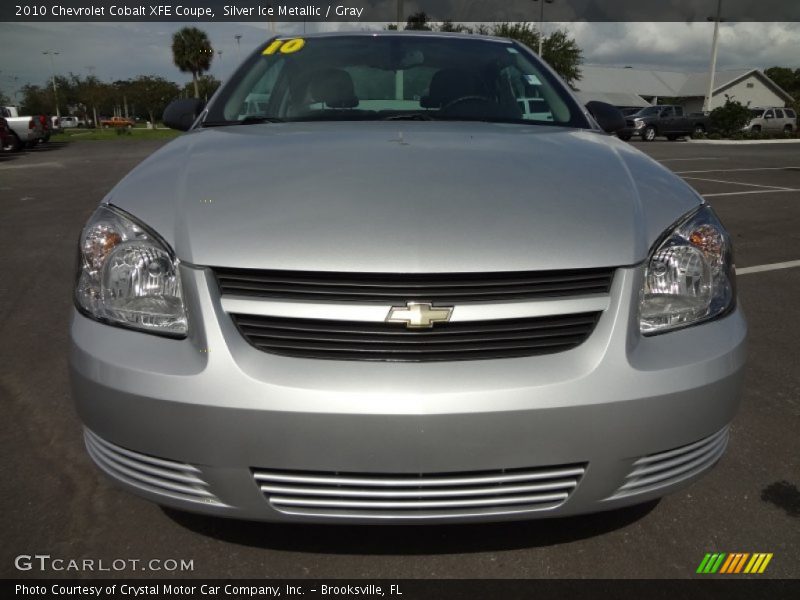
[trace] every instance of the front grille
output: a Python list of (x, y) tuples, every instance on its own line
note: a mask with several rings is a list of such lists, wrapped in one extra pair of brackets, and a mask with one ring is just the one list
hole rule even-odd
[(221, 294), (312, 301), (326, 300), (331, 301), (375, 302), (387, 304), (404, 304), (409, 300), (443, 303), (484, 302), (498, 300), (519, 300), (548, 297), (570, 297), (608, 293), (614, 272), (614, 268), (525, 272), (403, 274), (316, 272), (215, 268), (214, 272)]
[(123, 448), (104, 440), (86, 428), (83, 434), (87, 451), (98, 467), (112, 477), (141, 490), (179, 500), (224, 506), (208, 488), (208, 484), (201, 478), (201, 472), (195, 467), (187, 464), (146, 455)]
[(430, 329), (408, 329), (400, 323), (338, 321), (315, 319), (285, 318), (237, 314), (230, 315), (238, 329), (248, 342), (262, 351), (294, 357), (347, 360), (400, 361), (472, 360), (506, 358), (548, 354), (569, 350), (581, 344), (589, 337), (599, 317), (599, 312), (519, 319), (507, 319), (472, 322), (453, 322), (438, 324)]
[(729, 437), (729, 427), (726, 427), (708, 437), (688, 445), (643, 457), (634, 462), (633, 469), (623, 484), (612, 497), (614, 499), (654, 490), (663, 487), (669, 486), (691, 477), (713, 466), (724, 453)]
[(386, 474), (290, 471), (265, 469), (253, 469), (254, 480), (273, 508), (283, 513), (297, 515), (354, 518), (394, 518), (417, 519), (518, 513), (553, 509), (564, 503), (577, 486), (586, 469), (586, 464), (567, 465), (474, 472), (423, 474)]

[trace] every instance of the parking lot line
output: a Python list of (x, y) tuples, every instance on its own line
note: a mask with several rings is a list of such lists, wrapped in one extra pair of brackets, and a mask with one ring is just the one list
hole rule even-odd
[(736, 268), (736, 275), (744, 275), (754, 273), (770, 271), (789, 268), (800, 267), (800, 260), (796, 260), (792, 261), (789, 261), (755, 266), (742, 268)]
[(26, 164), (16, 165), (13, 164), (9, 165), (0, 165), (0, 170), (14, 170), (35, 168), (48, 167), (64, 168), (63, 164), (59, 162), (43, 162), (41, 163)]
[(684, 179), (718, 183), (751, 187), (789, 191), (796, 191), (791, 188), (777, 186), (758, 184), (722, 180), (697, 177), (684, 177)]
[(786, 166), (784, 167), (770, 167), (748, 168), (720, 169), (699, 170), (681, 171), (675, 171), (674, 173), (679, 175), (690, 174), (717, 173), (738, 172), (767, 171), (782, 170), (800, 170), (800, 167), (796, 166)]
[(766, 189), (764, 190), (753, 190), (734, 192), (711, 193), (705, 194), (700, 194), (705, 198), (727, 196), (729, 196), (759, 194), (782, 193), (793, 192), (800, 192), (800, 189)]

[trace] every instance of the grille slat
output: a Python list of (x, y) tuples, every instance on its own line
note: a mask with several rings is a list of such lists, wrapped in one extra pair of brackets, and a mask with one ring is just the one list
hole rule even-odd
[(585, 464), (464, 473), (407, 474), (321, 473), (253, 469), (254, 480), (273, 508), (291, 514), (349, 518), (375, 518), (398, 517), (412, 519), (439, 517), (455, 517), (479, 514), (499, 514), (551, 509), (564, 503), (578, 485), (586, 469)]
[(99, 467), (113, 477), (135, 487), (158, 495), (207, 504), (224, 506), (208, 488), (208, 484), (200, 478), (200, 470), (190, 465), (142, 454), (123, 448), (104, 440), (86, 428), (84, 434), (85, 445), (89, 454)]
[(614, 268), (523, 272), (405, 274), (314, 272), (220, 268), (214, 268), (221, 294), (304, 300), (339, 300), (365, 302), (403, 303), (409, 300), (420, 300), (443, 303), (497, 300), (514, 300), (547, 297), (568, 297), (608, 293), (613, 275)]
[(617, 498), (650, 491), (679, 482), (707, 469), (717, 462), (726, 449), (729, 437), (729, 428), (726, 427), (713, 435), (688, 445), (643, 457), (634, 462), (633, 468), (622, 485), (611, 498)]
[(506, 319), (476, 322), (449, 322), (424, 330), (408, 330), (400, 324), (386, 323), (331, 321), (319, 319), (301, 319), (231, 314), (232, 318), (243, 337), (256, 348), (267, 352), (295, 357), (352, 360), (387, 360), (410, 361), (487, 359), (537, 355), (565, 351), (576, 347), (586, 340), (594, 328), (600, 312), (521, 319)]

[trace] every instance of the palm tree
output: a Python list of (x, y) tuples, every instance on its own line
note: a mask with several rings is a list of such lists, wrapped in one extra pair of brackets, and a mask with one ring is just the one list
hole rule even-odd
[(186, 27), (173, 34), (172, 48), (174, 64), (178, 67), (181, 72), (192, 72), (194, 88), (196, 98), (200, 97), (198, 85), (198, 76), (209, 70), (213, 58), (214, 52), (207, 35), (204, 31), (193, 27)]

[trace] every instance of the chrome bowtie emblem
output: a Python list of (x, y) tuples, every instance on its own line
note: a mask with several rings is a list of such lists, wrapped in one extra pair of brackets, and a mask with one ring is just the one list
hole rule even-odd
[(429, 303), (407, 302), (405, 306), (397, 306), (391, 307), (385, 321), (392, 323), (403, 323), (408, 328), (432, 328), (434, 323), (449, 321), (454, 307), (434, 307)]

